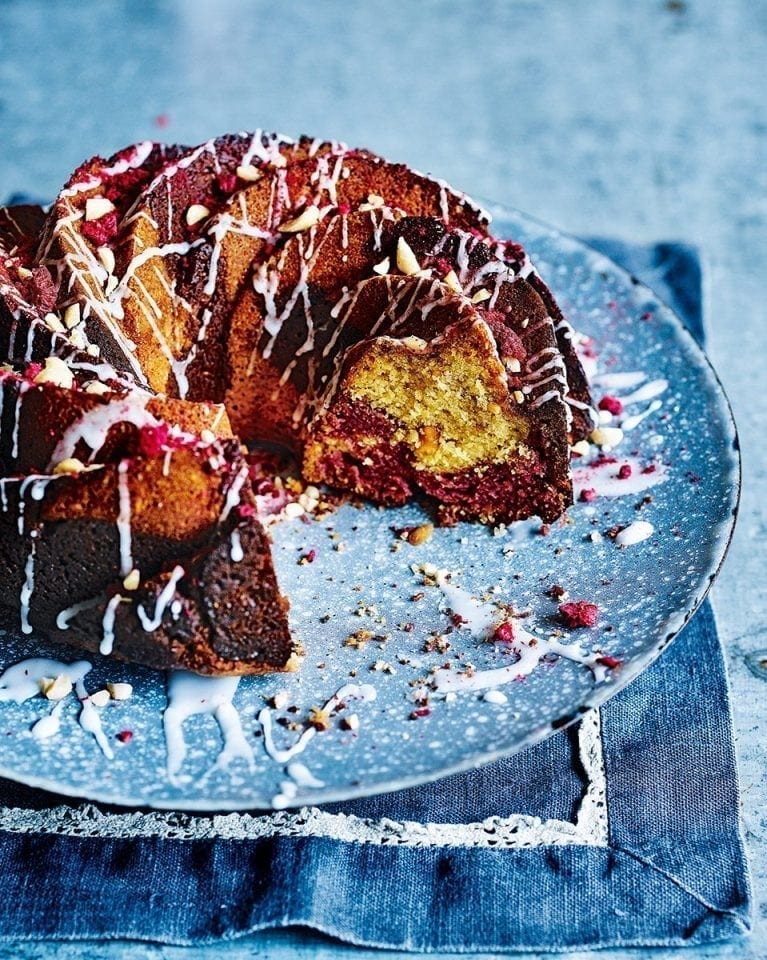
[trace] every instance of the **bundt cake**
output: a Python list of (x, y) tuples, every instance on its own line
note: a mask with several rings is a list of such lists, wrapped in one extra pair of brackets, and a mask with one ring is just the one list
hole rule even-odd
[(297, 455), (304, 479), (394, 506), (420, 494), (432, 505), (441, 524), (469, 520), (497, 524), (535, 515), (552, 522), (572, 503), (568, 447), (591, 429), (589, 392), (566, 320), (520, 246), (491, 237), (488, 215), (448, 185), (342, 144), (303, 138), (297, 141), (260, 133), (225, 136), (193, 148), (146, 142), (78, 167), (48, 212), (29, 206), (0, 209), (0, 536), (0, 604), (17, 612), (20, 625), (95, 651), (160, 668), (183, 668), (206, 674), (243, 674), (296, 668), (300, 657), (271, 560), (269, 535), (256, 491), (257, 461), (245, 445), (276, 441)]

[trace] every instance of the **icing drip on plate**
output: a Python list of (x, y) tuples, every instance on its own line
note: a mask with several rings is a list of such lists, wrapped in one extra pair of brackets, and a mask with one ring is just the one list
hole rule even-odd
[(535, 635), (515, 625), (514, 639), (503, 645), (517, 658), (508, 665), (490, 669), (464, 673), (449, 671), (437, 674), (434, 681), (435, 688), (440, 691), (472, 691), (487, 690), (529, 676), (545, 658), (563, 658), (590, 668), (596, 682), (603, 682), (609, 675), (609, 668), (599, 662), (603, 656), (602, 652), (588, 653), (578, 643), (564, 643), (554, 638), (546, 638)]
[[(0, 677), (0, 701), (24, 702), (40, 694), (42, 681), (47, 678), (66, 677), (72, 682), (74, 691), (80, 705), (78, 723), (83, 730), (93, 735), (105, 757), (113, 759), (114, 753), (104, 733), (99, 714), (90, 699), (84, 684), (84, 679), (93, 667), (88, 661), (78, 661), (68, 664), (47, 658), (32, 658), (20, 662), (6, 669)], [(58, 733), (60, 728), (60, 718), (64, 708), (64, 703), (69, 700), (69, 695), (57, 702), (50, 715), (39, 720), (32, 726), (32, 733), (36, 739), (49, 739)]]
[[(281, 764), (286, 764), (295, 756), (303, 752), (317, 731), (314, 727), (308, 727), (290, 747), (284, 748), (279, 748), (275, 745), (273, 737), (272, 712), (270, 708), (265, 707), (258, 713), (258, 720), (262, 727), (264, 747), (271, 758)], [(341, 687), (325, 704), (322, 708), (322, 713), (331, 714), (348, 700), (359, 700), (363, 702), (372, 702), (377, 698), (377, 692), (371, 684), (363, 684), (349, 683)]]
[[(497, 643), (498, 648), (514, 656), (514, 661), (498, 668), (462, 673), (450, 671), (436, 671), (433, 682), (434, 688), (443, 692), (464, 690), (471, 691), (486, 690), (528, 676), (544, 659), (563, 658), (587, 667), (592, 673), (597, 683), (608, 679), (609, 671), (602, 661), (604, 656), (601, 651), (589, 652), (576, 643), (565, 643), (555, 637), (546, 637), (532, 633), (522, 627), (517, 619), (510, 623), (501, 605), (496, 601), (482, 602), (454, 582), (448, 571), (438, 570), (432, 574), (428, 569), (426, 583), (433, 583), (442, 591), (453, 613), (462, 619), (462, 629), (467, 629), (479, 639), (486, 640), (491, 636), (493, 627), (505, 621), (513, 636)], [(423, 568), (417, 568), (415, 572), (423, 572)]]
[(176, 671), (168, 676), (168, 705), (163, 715), (163, 722), (167, 751), (167, 774), (171, 783), (179, 787), (183, 781), (180, 775), (188, 750), (183, 730), (184, 723), (188, 718), (200, 714), (213, 715), (223, 739), (223, 745), (213, 765), (203, 777), (208, 776), (216, 770), (223, 769), (236, 759), (244, 760), (249, 768), (253, 769), (253, 750), (246, 740), (239, 715), (232, 702), (239, 683), (239, 677), (225, 677), (217, 678), (203, 677), (183, 671)]
[[(614, 462), (598, 460), (590, 464), (575, 467), (572, 471), (574, 494), (576, 501), (583, 490), (593, 490), (598, 497), (615, 498), (642, 493), (661, 483), (665, 482), (668, 476), (668, 470), (664, 464), (658, 462), (648, 465), (637, 457), (621, 457)], [(619, 475), (621, 467), (630, 467), (630, 474), (623, 478)]]

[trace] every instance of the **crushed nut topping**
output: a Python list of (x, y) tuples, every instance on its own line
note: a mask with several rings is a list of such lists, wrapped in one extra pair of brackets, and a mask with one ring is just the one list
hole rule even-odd
[(43, 678), (40, 682), (40, 688), (41, 692), (45, 698), (51, 701), (57, 701), (62, 699), (72, 691), (73, 685), (70, 677), (63, 673), (54, 678)]
[(471, 298), (471, 301), (476, 304), (481, 303), (491, 298), (491, 292), (485, 288), (481, 288), (475, 292)]
[(444, 277), (443, 281), (447, 287), (457, 293), (462, 293), (463, 289), (457, 276), (454, 270), (451, 269)]
[(399, 237), (397, 244), (396, 259), (398, 269), (406, 275), (413, 275), (418, 273), (421, 269), (420, 265), (411, 247), (403, 237)]
[(70, 330), (77, 326), (80, 322), (81, 318), (81, 311), (79, 303), (73, 303), (66, 308), (63, 318), (65, 327)]
[(107, 688), (113, 700), (120, 701), (129, 700), (133, 693), (133, 688), (131, 684), (126, 682), (111, 682), (107, 684)]
[(68, 389), (72, 387), (74, 383), (74, 377), (71, 371), (64, 361), (57, 357), (46, 357), (44, 367), (35, 377), (33, 383), (38, 384), (50, 383)]
[(61, 333), (65, 333), (66, 329), (59, 317), (53, 313), (47, 313), (43, 318), (46, 325), (52, 332)]
[(588, 456), (590, 448), (588, 441), (584, 440), (581, 440), (570, 447), (572, 453), (578, 456)]
[(91, 703), (96, 707), (102, 708), (110, 702), (111, 698), (109, 691), (106, 689), (102, 689), (91, 694), (89, 698)]
[(620, 444), (624, 437), (623, 431), (618, 427), (610, 427), (604, 426), (599, 427), (592, 431), (589, 438), (591, 442), (601, 447), (613, 449)]
[(115, 207), (113, 203), (105, 197), (95, 197), (86, 199), (85, 212), (85, 221), (92, 221), (100, 219), (104, 216), (114, 211)]
[(431, 523), (426, 523), (410, 530), (407, 535), (407, 540), (411, 545), (418, 546), (427, 542), (432, 538), (434, 531), (434, 525)]
[(374, 637), (374, 633), (370, 630), (360, 629), (349, 635), (345, 641), (344, 645), (352, 648), (359, 649), (363, 647)]
[(273, 709), (280, 710), (285, 708), (289, 701), (289, 697), (287, 691), (279, 691), (269, 698), (268, 703)]
[(85, 386), (84, 390), (87, 393), (95, 395), (103, 395), (111, 392), (108, 386), (97, 381), (93, 381)]
[(66, 458), (54, 465), (52, 472), (54, 475), (69, 474), (78, 474), (86, 469), (85, 463), (75, 457)]
[(254, 164), (244, 164), (236, 167), (236, 176), (240, 179), (247, 182), (255, 182), (262, 178), (262, 173)]
[(321, 213), (319, 209), (316, 205), (310, 205), (299, 215), (285, 222), (278, 227), (279, 231), (285, 233), (296, 233), (304, 231), (316, 225), (321, 220)]
[(308, 724), (319, 732), (327, 731), (331, 725), (331, 720), (330, 715), (327, 711), (320, 707), (312, 707), (309, 714)]
[(97, 249), (97, 254), (100, 261), (109, 274), (113, 274), (115, 269), (116, 262), (114, 253), (110, 247), (106, 246), (102, 246)]
[(185, 219), (187, 226), (192, 226), (208, 218), (211, 212), (209, 208), (202, 204), (192, 204), (186, 211)]
[(381, 672), (394, 675), (396, 672), (392, 664), (383, 660), (376, 660), (370, 667), (371, 672)]

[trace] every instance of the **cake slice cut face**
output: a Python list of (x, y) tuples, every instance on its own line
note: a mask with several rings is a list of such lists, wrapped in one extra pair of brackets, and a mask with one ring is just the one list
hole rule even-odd
[(349, 328), (355, 328), (355, 312), (368, 316), (375, 301), (384, 307), (373, 326), (376, 333), (346, 350), (309, 426), (305, 444), (303, 472), (308, 479), (348, 488), (379, 502), (401, 504), (419, 491), (433, 498), (442, 523), (472, 518), (487, 523), (507, 522), (536, 514), (547, 520), (558, 518), (571, 502), (564, 408), (527, 403), (520, 389), (511, 389), (497, 334), (471, 303), (434, 280), (382, 277), (366, 281), (344, 320)]

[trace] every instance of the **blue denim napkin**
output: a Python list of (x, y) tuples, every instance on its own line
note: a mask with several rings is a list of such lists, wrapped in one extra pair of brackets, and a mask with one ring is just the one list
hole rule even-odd
[[(517, 756), (422, 787), (299, 813), (191, 817), (176, 813), (129, 812), (79, 803), (0, 780), (0, 939), (134, 939), (197, 945), (270, 927), (304, 926), (359, 944), (427, 951), (537, 951), (616, 946), (699, 944), (743, 935), (749, 931), (749, 886), (738, 817), (738, 793), (725, 669), (712, 612), (707, 602), (661, 659), (598, 712)], [(702, 341), (701, 272), (696, 250), (679, 244), (638, 246), (597, 239), (591, 242), (645, 281), (684, 318)]]

